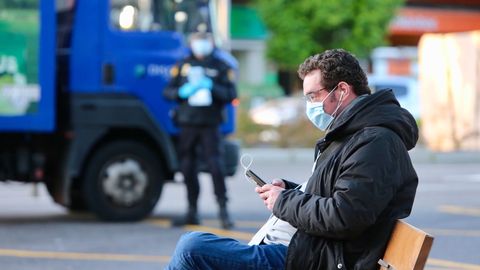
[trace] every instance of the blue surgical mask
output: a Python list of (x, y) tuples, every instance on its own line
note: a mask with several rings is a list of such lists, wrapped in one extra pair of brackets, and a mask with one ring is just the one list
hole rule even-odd
[[(306, 112), (307, 116), (312, 123), (319, 129), (323, 131), (326, 131), (334, 120), (334, 117), (324, 111), (324, 102), (328, 97), (332, 93), (335, 91), (336, 87), (320, 102), (307, 102), (306, 107)], [(343, 96), (343, 91), (339, 103), (333, 114), (335, 114), (340, 106)]]
[(197, 40), (193, 40), (191, 44), (191, 49), (193, 53), (196, 57), (205, 57), (211, 54), (213, 50), (213, 45), (211, 41), (207, 39), (195, 39)]

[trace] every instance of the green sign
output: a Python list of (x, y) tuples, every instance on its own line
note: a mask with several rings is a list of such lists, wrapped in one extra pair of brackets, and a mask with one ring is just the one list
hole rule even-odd
[(259, 40), (263, 40), (267, 38), (267, 30), (262, 20), (258, 14), (256, 10), (250, 7), (239, 5), (233, 5), (231, 12), (231, 22), (230, 29), (231, 35), (233, 39), (242, 39)]
[(35, 112), (41, 97), (40, 88), (38, 82), (38, 63), (39, 15), (38, 9), (28, 8), (24, 8), (14, 0), (6, 0), (0, 10), (0, 116), (18, 115), (22, 115)]

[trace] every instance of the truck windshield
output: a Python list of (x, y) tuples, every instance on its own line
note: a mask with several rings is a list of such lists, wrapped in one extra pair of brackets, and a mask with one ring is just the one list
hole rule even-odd
[(158, 31), (176, 31), (187, 35), (192, 32), (197, 31), (211, 31), (211, 21), (209, 9), (209, 0), (111, 0), (110, 22), (112, 27), (121, 31), (139, 31), (143, 32)]

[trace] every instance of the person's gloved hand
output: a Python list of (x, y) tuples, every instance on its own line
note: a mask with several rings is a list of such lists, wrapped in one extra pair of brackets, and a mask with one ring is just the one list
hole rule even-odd
[(193, 86), (193, 85), (189, 83), (184, 83), (179, 89), (178, 93), (179, 97), (185, 99), (189, 97), (195, 93), (198, 89), (198, 88)]
[(203, 77), (199, 82), (197, 88), (200, 89), (206, 89), (211, 90), (213, 85), (213, 83), (211, 79), (207, 77)]
[(202, 89), (206, 89), (211, 90), (213, 85), (213, 83), (211, 79), (207, 77), (203, 77), (200, 81), (199, 79), (196, 84), (193, 84), (189, 82), (186, 83), (179, 88), (179, 94), (178, 92), (179, 97), (184, 99), (188, 98), (197, 92), (197, 90)]

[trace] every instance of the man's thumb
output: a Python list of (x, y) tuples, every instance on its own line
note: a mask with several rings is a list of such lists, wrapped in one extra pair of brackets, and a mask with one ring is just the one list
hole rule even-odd
[(272, 181), (272, 185), (277, 186), (284, 188), (285, 188), (285, 182), (284, 184), (283, 180), (279, 179), (273, 179)]

